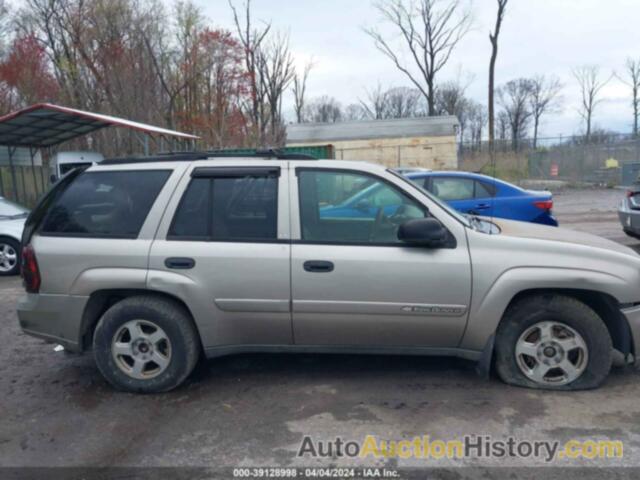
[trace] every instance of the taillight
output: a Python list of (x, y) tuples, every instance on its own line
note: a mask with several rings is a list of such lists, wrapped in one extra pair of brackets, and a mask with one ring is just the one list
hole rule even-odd
[(534, 206), (535, 206), (540, 209), (545, 210), (552, 210), (553, 206), (553, 200), (549, 200), (539, 201), (533, 202)]
[(21, 256), (21, 273), (23, 280), (23, 285), (28, 293), (38, 293), (41, 283), (41, 279), (34, 248), (29, 244), (22, 249)]
[(629, 198), (633, 197), (635, 193), (635, 192), (630, 190), (626, 192), (626, 196)]

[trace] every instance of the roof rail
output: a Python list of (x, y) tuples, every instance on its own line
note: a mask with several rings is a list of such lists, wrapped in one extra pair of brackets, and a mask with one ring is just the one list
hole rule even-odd
[(103, 165), (113, 165), (135, 163), (169, 162), (178, 161), (192, 161), (209, 159), (214, 158), (257, 158), (287, 160), (317, 160), (317, 158), (311, 155), (298, 153), (286, 153), (281, 150), (275, 149), (266, 149), (248, 153), (226, 152), (222, 150), (212, 151), (172, 152), (166, 152), (151, 156), (139, 157), (132, 157), (112, 158), (106, 159), (99, 163)]

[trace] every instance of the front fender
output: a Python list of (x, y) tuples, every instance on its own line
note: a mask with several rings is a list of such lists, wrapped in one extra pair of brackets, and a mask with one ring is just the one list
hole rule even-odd
[(626, 279), (611, 273), (582, 269), (539, 267), (517, 267), (505, 271), (491, 284), (484, 288), (480, 285), (474, 285), (474, 291), (467, 328), (460, 344), (460, 348), (475, 350), (483, 350), (489, 339), (496, 329), (512, 299), (521, 292), (531, 290), (551, 290), (555, 289), (596, 291), (607, 294), (620, 301), (620, 293), (629, 289)]
[(19, 243), (21, 242), (22, 232), (24, 228), (24, 220), (5, 220), (1, 222), (0, 227), (0, 237), (7, 237), (12, 239)]

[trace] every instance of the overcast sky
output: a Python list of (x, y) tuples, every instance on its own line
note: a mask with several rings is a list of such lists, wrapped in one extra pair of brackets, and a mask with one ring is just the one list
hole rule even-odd
[[(600, 65), (603, 78), (612, 75), (613, 71), (623, 72), (625, 59), (629, 56), (640, 57), (640, 0), (510, 0), (500, 39), (500, 50), (496, 71), (498, 85), (513, 78), (538, 74), (557, 75), (563, 83), (564, 110), (561, 114), (548, 115), (540, 132), (545, 136), (569, 135), (581, 132), (582, 126), (577, 111), (580, 99), (580, 92), (571, 73), (573, 68), (585, 64)], [(309, 77), (308, 91), (310, 97), (325, 95), (333, 96), (346, 105), (366, 96), (365, 88), (373, 88), (379, 80), (385, 86), (409, 85), (409, 81), (380, 53), (362, 30), (362, 26), (382, 26), (378, 14), (371, 6), (370, 0), (253, 0), (253, 15), (256, 20), (270, 21), (274, 28), (290, 33), (291, 48), (300, 67), (312, 56), (317, 64)], [(473, 78), (467, 94), (486, 105), (488, 66), (490, 47), (488, 34), (495, 20), (496, 0), (471, 0), (470, 5), (474, 15), (474, 27), (457, 48), (448, 66), (441, 74), (439, 81), (455, 78), (459, 70)], [(629, 88), (614, 78), (602, 92), (605, 99), (596, 112), (595, 125), (622, 133), (630, 131), (632, 119)], [(233, 28), (231, 11), (225, 0), (196, 0), (216, 27)]]

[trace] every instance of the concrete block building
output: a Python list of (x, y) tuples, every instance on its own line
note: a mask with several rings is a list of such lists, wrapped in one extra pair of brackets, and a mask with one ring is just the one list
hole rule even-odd
[(332, 145), (335, 159), (370, 161), (390, 167), (420, 167), (438, 170), (458, 168), (457, 143), (458, 121), (455, 116), (440, 116), (415, 118), (354, 121), (334, 123), (315, 123), (293, 124), (287, 126), (287, 147), (305, 147), (325, 145)]

